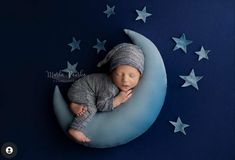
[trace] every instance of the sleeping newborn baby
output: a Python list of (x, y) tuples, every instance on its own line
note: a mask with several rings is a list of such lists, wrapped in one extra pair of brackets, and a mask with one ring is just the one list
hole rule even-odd
[(91, 74), (81, 78), (74, 82), (70, 88), (68, 92), (68, 97), (71, 102), (69, 106), (72, 112), (76, 115), (74, 119), (69, 128), (68, 132), (71, 137), (80, 142), (88, 142), (91, 140), (84, 134), (84, 130), (93, 117), (97, 111), (112, 111), (123, 103), (127, 101), (132, 95), (132, 91), (134, 87), (136, 87), (140, 79), (143, 74), (144, 66), (144, 56), (142, 50), (137, 46), (132, 44), (126, 43), (121, 43), (113, 48), (106, 56), (97, 66), (99, 67), (109, 62), (109, 74), (99, 73)]

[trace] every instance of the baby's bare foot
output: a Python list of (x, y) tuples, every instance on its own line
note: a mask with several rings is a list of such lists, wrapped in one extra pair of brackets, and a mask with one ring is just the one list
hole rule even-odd
[(78, 116), (80, 116), (84, 114), (87, 110), (87, 108), (82, 105), (77, 104), (75, 103), (71, 103), (71, 108), (74, 113)]
[(74, 110), (76, 115), (79, 116), (83, 115), (87, 110), (87, 108), (83, 106), (78, 106), (80, 107), (76, 107)]
[(79, 131), (76, 130), (71, 128), (70, 130), (69, 128), (69, 134), (75, 139), (80, 142), (84, 142), (82, 143), (86, 142), (90, 142), (90, 139), (88, 137), (87, 138), (83, 132)]

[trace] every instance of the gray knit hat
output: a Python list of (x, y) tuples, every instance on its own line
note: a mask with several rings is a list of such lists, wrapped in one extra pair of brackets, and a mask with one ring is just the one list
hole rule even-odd
[(139, 46), (133, 44), (125, 43), (121, 43), (116, 46), (110, 51), (108, 53), (104, 59), (97, 64), (98, 67), (100, 67), (105, 64), (109, 62), (110, 63), (110, 67), (109, 70), (111, 71), (120, 65), (129, 65), (139, 70), (141, 74), (143, 74), (144, 68), (144, 56), (143, 52), (140, 48)]

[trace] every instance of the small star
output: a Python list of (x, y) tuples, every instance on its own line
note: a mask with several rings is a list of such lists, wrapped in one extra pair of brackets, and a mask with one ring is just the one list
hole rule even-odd
[(203, 46), (202, 45), (200, 51), (195, 52), (198, 56), (199, 54), (198, 61), (199, 61), (204, 58), (206, 59), (210, 59), (209, 58), (207, 54), (211, 51), (209, 50), (205, 50)]
[(187, 127), (191, 126), (190, 125), (182, 123), (181, 119), (180, 118), (179, 116), (177, 119), (177, 122), (169, 121), (169, 122), (175, 127), (174, 132), (175, 133), (180, 131), (181, 132), (185, 135), (186, 135), (186, 133), (184, 129)]
[(115, 6), (114, 5), (111, 9), (109, 5), (106, 5), (107, 9), (103, 12), (106, 14), (107, 14), (107, 18), (108, 18), (112, 15), (115, 15), (114, 8), (115, 10)]
[(80, 45), (79, 47), (81, 40), (76, 41), (75, 37), (73, 37), (73, 41), (72, 42), (68, 44), (71, 48), (72, 46), (71, 51), (71, 52), (75, 50), (76, 49), (80, 50)]
[(68, 77), (71, 78), (71, 76), (73, 73), (77, 73), (77, 72), (76, 68), (78, 63), (76, 63), (73, 65), (71, 65), (67, 60), (67, 68), (62, 70), (63, 72), (67, 72), (68, 73)]
[(104, 46), (106, 42), (106, 41), (105, 39), (102, 43), (97, 37), (97, 44), (92, 47), (97, 49), (97, 53), (98, 53), (102, 50), (106, 51), (105, 47)]
[(198, 90), (199, 89), (197, 83), (199, 80), (203, 78), (203, 76), (195, 76), (194, 70), (193, 68), (188, 76), (181, 76), (180, 74), (180, 78), (184, 79), (185, 81), (185, 83), (180, 87), (186, 87), (191, 85)]
[(146, 22), (146, 18), (152, 15), (152, 14), (146, 12), (146, 6), (145, 6), (142, 11), (136, 10), (137, 14), (138, 14), (138, 18), (137, 16), (136, 20), (141, 20), (139, 19), (143, 20), (144, 24)]
[(188, 45), (192, 43), (192, 41), (188, 40), (187, 41), (184, 33), (183, 33), (180, 38), (178, 38), (172, 37), (172, 38), (176, 43), (176, 44), (173, 50), (174, 51), (180, 48), (186, 53), (187, 53), (187, 47), (186, 49), (187, 45)]

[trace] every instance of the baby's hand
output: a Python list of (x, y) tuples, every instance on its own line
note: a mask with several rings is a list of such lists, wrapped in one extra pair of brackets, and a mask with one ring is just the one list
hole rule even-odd
[(120, 91), (120, 92), (117, 97), (121, 104), (122, 103), (123, 103), (127, 101), (132, 95), (132, 90), (130, 90), (126, 92), (124, 91)]
[(130, 90), (126, 92), (124, 91), (120, 91), (118, 95), (114, 98), (113, 105), (114, 108), (127, 101), (132, 95), (132, 90)]

